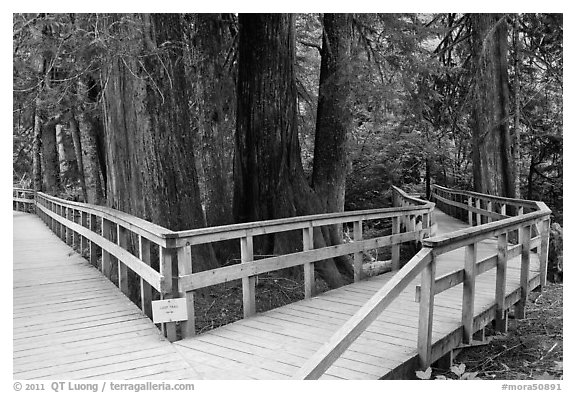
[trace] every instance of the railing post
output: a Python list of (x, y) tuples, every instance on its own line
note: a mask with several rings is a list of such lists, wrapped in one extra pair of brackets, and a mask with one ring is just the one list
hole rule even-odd
[(421, 365), (424, 369), (431, 365), (431, 360), (432, 330), (433, 320), (435, 283), (436, 260), (433, 255), (430, 263), (424, 269), (421, 274), (421, 286), (419, 306), (419, 317), (418, 338), (417, 347)]
[[(486, 209), (489, 213), (493, 212), (492, 205), (492, 201), (487, 201), (487, 205)], [(488, 223), (492, 222), (492, 218), (489, 214), (487, 217), (487, 221)]]
[[(522, 235), (523, 237), (522, 231), (523, 233), (522, 228), (519, 228), (517, 234), (518, 232), (518, 239), (517, 237), (518, 243), (519, 244), (523, 244)], [(517, 216), (520, 216), (524, 214), (524, 210), (523, 206), (519, 206), (518, 208), (517, 206)]]
[[(181, 328), (182, 338), (194, 336), (195, 334), (195, 321), (194, 298), (194, 292), (190, 291), (186, 292), (181, 285), (180, 279), (178, 284), (179, 296), (186, 299), (186, 303), (188, 320), (181, 322)], [(178, 265), (178, 269), (179, 275), (186, 275), (192, 273), (192, 259), (191, 246), (184, 246), (177, 249)]]
[[(479, 210), (476, 214), (476, 225), (482, 225), (482, 215), (480, 211)], [(480, 210), (481, 208), (481, 202), (480, 198), (477, 198), (476, 201), (476, 208)]]
[[(70, 228), (66, 227), (66, 243), (70, 246), (74, 245), (73, 244), (73, 232)], [(69, 221), (73, 221), (73, 209), (71, 208), (66, 208), (66, 219)]]
[[(159, 257), (160, 263), (160, 274), (164, 277), (165, 293), (161, 293), (161, 299), (168, 299), (173, 298), (173, 265), (172, 267), (173, 260), (172, 249), (168, 249), (164, 247), (159, 247), (160, 253)], [(176, 330), (176, 322), (167, 322), (162, 325), (162, 329), (169, 341), (172, 342), (176, 341), (177, 337)]]
[(522, 241), (521, 258), (521, 270), (520, 285), (521, 293), (520, 300), (516, 303), (515, 310), (515, 319), (525, 319), (525, 307), (530, 288), (528, 287), (529, 281), (530, 257), (530, 249), (531, 227), (532, 226), (528, 225), (519, 229), (519, 236)]
[[(470, 210), (468, 210), (468, 217), (469, 225), (472, 226), (473, 226), (473, 212)], [(473, 206), (472, 196), (468, 196), (468, 206), (471, 207)]]
[(542, 222), (541, 231), (540, 229), (541, 242), (539, 255), (540, 279), (540, 286), (542, 290), (547, 282), (547, 276), (548, 254), (549, 247), (550, 225), (550, 219), (547, 219)]
[[(87, 245), (87, 241), (89, 241), (84, 236), (80, 236), (80, 253), (82, 256)], [(87, 228), (88, 224), (88, 213), (82, 211), (80, 212), (81, 216), (81, 225), (86, 228)]]
[[(359, 282), (361, 279), (362, 268), (363, 256), (362, 251), (354, 253), (354, 282)], [(362, 241), (363, 237), (362, 228), (362, 220), (354, 221), (354, 229), (353, 227), (354, 235), (354, 241), (359, 242), (357, 241)]]
[[(110, 279), (111, 277), (111, 255), (102, 247), (102, 253), (101, 270), (103, 275)], [(108, 240), (111, 240), (112, 222), (102, 217), (101, 227), (101, 231), (102, 237)]]
[[(78, 233), (74, 231), (72, 233), (72, 243), (73, 247), (79, 247), (80, 245), (80, 237)], [(78, 211), (74, 209), (72, 209), (72, 220), (75, 224), (80, 222), (80, 217), (76, 215)]]
[(463, 337), (463, 343), (468, 344), (472, 342), (474, 311), (475, 287), (476, 272), (477, 250), (477, 244), (474, 243), (469, 245), (465, 246), (465, 262), (464, 273), (463, 290), (462, 313)]
[[(118, 286), (123, 293), (128, 297), (130, 292), (128, 284), (128, 268), (118, 257), (117, 261), (118, 281)], [(117, 242), (120, 247), (126, 250), (128, 249), (128, 230), (120, 225), (117, 225)]]
[[(399, 255), (400, 257), (400, 243), (394, 242), (391, 247), (392, 272), (399, 270), (400, 260)], [(392, 219), (392, 235), (400, 234), (400, 220), (398, 216), (394, 216)]]
[[(309, 298), (315, 295), (315, 285), (314, 264), (311, 262), (303, 264), (304, 276), (304, 286), (305, 298)], [(308, 251), (314, 249), (313, 240), (313, 228), (311, 222), (308, 227), (304, 228), (302, 233), (303, 237), (303, 251)]]
[(498, 236), (496, 276), (496, 290), (495, 294), (496, 308), (495, 324), (498, 331), (505, 333), (507, 332), (507, 325), (508, 313), (505, 308), (506, 286), (508, 251), (508, 237), (507, 233), (499, 234)]
[(507, 205), (503, 203), (502, 205), (501, 203), (500, 214), (505, 215), (506, 215), (507, 211), (506, 205), (507, 207)]
[[(252, 276), (242, 278), (243, 298), (243, 310), (244, 318), (247, 318), (255, 314), (256, 310), (255, 297), (255, 287), (256, 277)], [(253, 236), (247, 234), (245, 237), (241, 238), (241, 263), (247, 263), (253, 261)]]
[[(90, 241), (89, 242), (89, 259), (90, 263), (94, 266), (97, 266), (97, 261), (98, 257), (97, 255), (97, 251), (99, 247), (94, 242)], [(89, 228), (92, 232), (96, 233), (97, 229), (97, 216), (93, 214), (90, 214), (89, 224)]]
[[(151, 306), (152, 296), (152, 289), (150, 285), (140, 276), (140, 286), (141, 308), (144, 314), (151, 318), (152, 318), (152, 310)], [(150, 241), (139, 234), (139, 258), (146, 264), (150, 266), (151, 262), (150, 251)]]

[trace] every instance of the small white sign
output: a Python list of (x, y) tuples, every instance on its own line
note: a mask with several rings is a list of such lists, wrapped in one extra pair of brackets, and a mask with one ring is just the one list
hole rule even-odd
[(152, 301), (152, 305), (153, 323), (159, 323), (181, 321), (188, 319), (186, 303), (186, 298), (177, 298), (175, 299), (168, 299), (164, 300)]

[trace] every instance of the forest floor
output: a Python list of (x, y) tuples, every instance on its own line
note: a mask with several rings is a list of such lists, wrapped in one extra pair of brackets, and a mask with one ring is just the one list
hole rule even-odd
[[(502, 334), (486, 329), (487, 344), (464, 350), (454, 361), (455, 366), (465, 364), (465, 372), (476, 373), (476, 379), (491, 380), (530, 380), (563, 379), (563, 284), (548, 283), (543, 292), (532, 292), (527, 303), (526, 318), (521, 320), (509, 319), (509, 328), (507, 334)], [(453, 372), (433, 369), (433, 379), (440, 375), (448, 379), (459, 379)]]

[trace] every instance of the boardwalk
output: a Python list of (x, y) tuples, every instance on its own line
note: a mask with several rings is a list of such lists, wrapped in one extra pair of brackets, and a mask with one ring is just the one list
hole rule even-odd
[[(393, 275), (389, 273), (251, 317), (205, 333), (170, 344), (161, 337), (156, 328), (117, 288), (48, 230), (36, 216), (14, 212), (14, 378), (120, 379), (288, 379), (347, 320)], [(418, 319), (418, 303), (414, 302), (416, 279), (333, 365), (322, 378), (329, 379), (375, 379), (400, 375), (404, 365), (415, 362)], [(434, 351), (445, 353), (460, 341), (462, 284), (436, 296), (433, 331)], [(476, 278), (475, 328), (480, 329), (493, 318), (496, 273), (494, 268)], [(513, 304), (519, 297), (520, 261), (519, 257), (509, 261), (507, 281), (508, 305)], [(440, 256), (437, 267), (437, 276), (463, 267), (463, 249)], [(437, 210), (438, 232), (450, 232), (467, 226)], [(479, 258), (496, 253), (496, 240), (482, 242), (478, 247)], [(538, 262), (535, 254), (531, 259), (530, 289), (538, 285)]]
[(13, 378), (18, 379), (170, 379), (197, 379), (198, 375), (167, 340), (163, 338), (153, 323), (113, 284), (50, 231), (38, 217), (27, 213), (14, 212), (13, 267)]

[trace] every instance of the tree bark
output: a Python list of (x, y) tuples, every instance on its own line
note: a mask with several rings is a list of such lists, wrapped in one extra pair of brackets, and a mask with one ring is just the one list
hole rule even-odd
[(520, 198), (520, 134), (520, 70), (521, 52), (519, 36), (519, 15), (514, 15), (514, 35), (513, 33), (514, 56), (513, 60), (514, 66), (514, 78), (513, 82), (514, 90), (514, 122), (512, 146), (514, 189), (514, 198)]
[(42, 191), (42, 181), (41, 150), (42, 146), (41, 141), (42, 136), (41, 129), (41, 119), (39, 113), (39, 106), (37, 102), (34, 114), (34, 126), (32, 154), (33, 156), (33, 186), (35, 191)]
[(78, 169), (78, 177), (80, 184), (83, 200), (83, 202), (88, 203), (95, 203), (89, 201), (86, 183), (85, 174), (84, 159), (82, 151), (82, 145), (80, 133), (77, 120), (72, 113), (69, 123), (70, 130), (74, 147), (74, 151)]
[(497, 14), (472, 14), (471, 19), (472, 23), (473, 61), (475, 68), (474, 78), (475, 82), (473, 95), (474, 99), (472, 120), (473, 144), (473, 172), (475, 189), (479, 192), (510, 197), (514, 196), (509, 129), (508, 125), (509, 119), (509, 99), (507, 65), (507, 22), (504, 16)]
[[(198, 187), (188, 106), (188, 101), (191, 97), (189, 81), (185, 77), (183, 55), (183, 38), (181, 16), (176, 14), (133, 15), (139, 29), (123, 31), (131, 37), (128, 50), (142, 57), (142, 61), (136, 56), (112, 60), (109, 64), (110, 75), (104, 94), (107, 148), (108, 189), (107, 198), (110, 206), (146, 219), (173, 230), (191, 229), (205, 226)], [(193, 247), (195, 271), (217, 266), (212, 246)]]
[(312, 181), (313, 187), (325, 208), (325, 212), (335, 212), (344, 211), (344, 207), (347, 167), (347, 140), (352, 118), (350, 107), (351, 83), (351, 61), (350, 57), (352, 34), (352, 16), (348, 14), (332, 14), (326, 13), (323, 18), (324, 29), (321, 56), (321, 61), (314, 155)]
[(231, 115), (233, 106), (233, 83), (231, 75), (224, 69), (226, 58), (226, 51), (230, 42), (228, 31), (222, 21), (220, 14), (196, 14), (194, 41), (196, 67), (199, 133), (201, 145), (200, 152), (202, 169), (199, 175), (204, 188), (204, 203), (207, 226), (213, 226), (224, 225), (232, 222), (232, 158), (225, 153), (233, 150), (233, 119)]
[[(257, 221), (316, 213), (324, 210), (319, 198), (306, 181), (302, 166), (297, 128), (296, 88), (294, 70), (295, 47), (294, 42), (294, 23), (292, 14), (240, 14), (239, 19), (240, 25), (239, 52), (239, 72), (237, 86), (236, 150), (234, 172), (234, 211), (237, 221)], [(283, 233), (270, 238), (262, 247), (264, 252), (286, 253), (296, 251), (301, 245), (301, 233)], [(337, 266), (333, 259), (315, 263), (319, 276), (332, 288), (343, 285), (345, 281), (340, 270), (350, 275), (352, 266)], [(330, 244), (330, 237), (317, 228), (314, 232), (314, 246), (320, 248)]]
[(68, 159), (66, 152), (64, 131), (62, 123), (55, 126), (56, 139), (58, 155), (59, 165), (59, 176), (63, 184), (64, 180), (68, 175), (69, 168)]
[(56, 122), (52, 120), (47, 120), (41, 127), (42, 143), (43, 175), (44, 188), (46, 192), (52, 195), (56, 195), (60, 188), (59, 165), (56, 137)]

